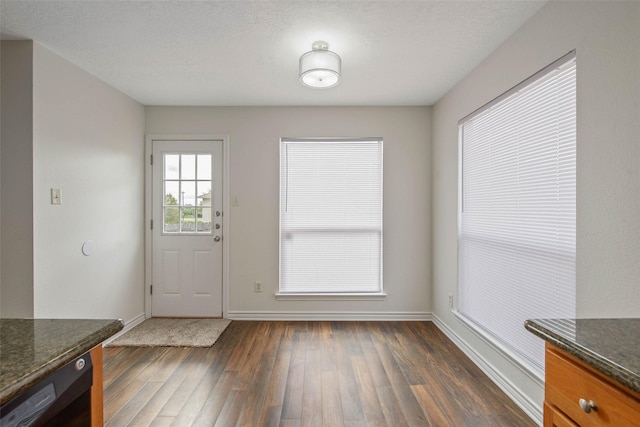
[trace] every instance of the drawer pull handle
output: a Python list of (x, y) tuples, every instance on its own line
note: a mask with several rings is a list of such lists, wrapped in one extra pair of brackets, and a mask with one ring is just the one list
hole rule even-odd
[(587, 400), (581, 398), (579, 401), (579, 404), (582, 410), (586, 413), (590, 413), (592, 410), (597, 411), (597, 406), (595, 402), (591, 400), (587, 401)]

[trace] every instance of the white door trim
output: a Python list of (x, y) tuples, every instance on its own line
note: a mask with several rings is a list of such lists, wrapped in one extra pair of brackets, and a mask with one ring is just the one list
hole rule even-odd
[(223, 277), (222, 290), (222, 316), (226, 318), (229, 311), (229, 250), (231, 222), (230, 213), (229, 182), (230, 144), (228, 135), (208, 134), (147, 134), (145, 138), (145, 221), (144, 225), (145, 235), (145, 278), (144, 282), (145, 318), (151, 318), (151, 305), (152, 255), (152, 234), (150, 226), (152, 217), (152, 171), (151, 158), (153, 141), (167, 140), (172, 141), (178, 140), (195, 141), (223, 140), (223, 198), (222, 198), (225, 227), (222, 252)]

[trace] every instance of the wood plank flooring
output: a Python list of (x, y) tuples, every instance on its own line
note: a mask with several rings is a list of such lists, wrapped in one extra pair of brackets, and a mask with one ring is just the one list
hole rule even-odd
[(431, 322), (273, 322), (233, 321), (213, 347), (204, 349), (182, 348), (104, 348), (105, 426), (343, 426), (347, 427), (366, 426), (511, 426), (523, 427), (536, 425), (501, 391)]

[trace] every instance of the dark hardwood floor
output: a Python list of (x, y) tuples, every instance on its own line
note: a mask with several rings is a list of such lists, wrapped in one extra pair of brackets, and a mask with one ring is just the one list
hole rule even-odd
[(203, 349), (181, 348), (104, 348), (105, 422), (107, 426), (348, 426), (532, 426), (536, 425), (450, 341), (430, 322), (265, 322), (233, 321), (213, 347)]

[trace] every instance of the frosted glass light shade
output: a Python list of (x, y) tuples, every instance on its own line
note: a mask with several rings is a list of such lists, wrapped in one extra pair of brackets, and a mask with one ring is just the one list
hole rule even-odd
[(314, 88), (329, 88), (338, 84), (340, 79), (341, 67), (341, 59), (337, 54), (328, 50), (328, 43), (319, 41), (312, 44), (312, 50), (302, 55), (299, 62), (299, 69), (300, 81), (305, 85)]

